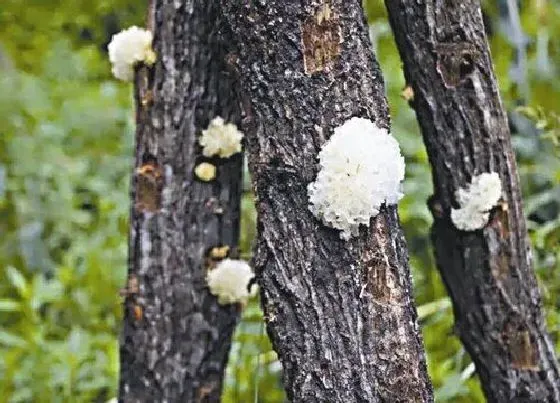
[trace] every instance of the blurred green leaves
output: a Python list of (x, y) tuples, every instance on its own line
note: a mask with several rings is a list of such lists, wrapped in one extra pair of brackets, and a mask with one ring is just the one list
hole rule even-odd
[[(0, 295), (0, 400), (10, 402), (81, 402), (104, 401), (116, 394), (118, 368), (118, 335), (121, 310), (118, 291), (125, 279), (129, 203), (128, 184), (131, 165), (133, 134), (130, 88), (111, 80), (108, 62), (101, 46), (110, 33), (103, 21), (119, 14), (115, 9), (107, 9), (99, 15), (99, 9), (84, 1), (80, 10), (76, 2), (27, 2), (24, 7), (20, 2), (6, 1), (0, 11), (0, 121)], [(95, 39), (86, 40), (82, 34), (84, 29), (95, 31)], [(132, 9), (121, 2), (122, 9)], [(143, 6), (134, 6), (143, 13)]]
[(518, 107), (516, 111), (531, 120), (535, 125), (536, 129), (542, 131), (542, 137), (551, 141), (555, 147), (560, 147), (560, 115), (553, 112), (544, 110), (544, 108), (540, 107), (535, 108), (526, 106), (524, 107)]

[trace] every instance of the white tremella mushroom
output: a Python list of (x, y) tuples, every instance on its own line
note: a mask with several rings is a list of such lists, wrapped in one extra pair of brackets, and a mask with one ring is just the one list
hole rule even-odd
[(202, 147), (202, 152), (204, 156), (209, 157), (217, 155), (221, 158), (227, 158), (241, 151), (242, 148), (241, 141), (243, 137), (243, 133), (239, 131), (236, 125), (231, 123), (225, 123), (224, 119), (220, 117), (215, 117), (210, 123), (207, 129), (202, 132), (199, 142)]
[(112, 73), (118, 79), (125, 81), (130, 81), (134, 76), (134, 66), (138, 63), (142, 62), (151, 65), (155, 62), (156, 56), (152, 48), (152, 44), (153, 36), (151, 32), (135, 25), (112, 36), (111, 41), (108, 46), (109, 59), (112, 64)]
[(465, 231), (472, 231), (483, 228), (488, 222), (490, 210), (497, 204), (501, 196), (502, 191), (502, 187), (499, 175), (495, 172), (485, 173), (473, 177), (470, 184), (465, 188), (460, 188), (455, 192), (455, 196), (461, 208), (451, 210), (451, 219), (456, 228)]
[(390, 135), (386, 129), (378, 127), (369, 119), (353, 117), (340, 126), (334, 129), (334, 134), (323, 146), (319, 154), (320, 169), (315, 181), (309, 184), (308, 191), (311, 212), (325, 224), (341, 231), (340, 237), (346, 240), (358, 234), (360, 225), (369, 226), (371, 218), (378, 214), (382, 204), (396, 204), (403, 195), (401, 191), (401, 184), (405, 174), (405, 163), (396, 139)]
[(247, 262), (242, 260), (224, 259), (218, 263), (216, 267), (208, 272), (207, 277), (207, 283), (211, 293), (218, 297), (218, 302), (223, 305), (235, 303), (246, 303), (248, 299), (254, 292), (249, 292), (248, 287), (250, 280), (255, 276)]

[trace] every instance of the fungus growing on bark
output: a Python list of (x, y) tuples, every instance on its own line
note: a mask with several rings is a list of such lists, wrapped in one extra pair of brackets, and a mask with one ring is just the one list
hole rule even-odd
[(210, 163), (204, 162), (203, 162), (196, 166), (194, 171), (196, 176), (202, 181), (207, 182), (211, 181), (212, 180), (216, 177), (216, 166)]
[(456, 228), (465, 231), (472, 231), (483, 228), (488, 222), (490, 210), (497, 204), (501, 196), (502, 191), (502, 187), (499, 175), (494, 172), (489, 173), (484, 173), (473, 177), (471, 183), (465, 188), (460, 188), (455, 193), (455, 197), (461, 208), (451, 210), (451, 219)]
[(241, 151), (242, 148), (241, 141), (243, 137), (243, 133), (237, 129), (236, 125), (231, 123), (227, 123), (220, 117), (215, 117), (210, 123), (207, 129), (202, 131), (202, 135), (199, 140), (200, 145), (203, 147), (202, 154), (207, 157), (211, 157), (217, 155), (221, 158), (227, 158)]
[(246, 303), (248, 299), (254, 292), (249, 292), (248, 288), (250, 280), (255, 276), (247, 262), (242, 260), (224, 259), (218, 263), (216, 267), (208, 272), (207, 277), (207, 283), (210, 290), (210, 293), (218, 297), (218, 302), (223, 305), (235, 303)]
[(396, 204), (403, 195), (401, 191), (401, 182), (404, 178), (405, 164), (397, 141), (383, 128), (378, 127), (368, 119), (353, 117), (340, 126), (334, 129), (334, 134), (323, 146), (319, 154), (320, 169), (315, 181), (308, 185), (309, 207), (312, 213), (325, 224), (341, 231), (340, 237), (346, 240), (358, 234), (360, 224), (369, 226), (371, 218), (378, 214), (382, 204)]
[(210, 251), (209, 256), (213, 259), (224, 259), (228, 254), (230, 250), (230, 249), (229, 245), (223, 245), (225, 246), (220, 246), (212, 248)]
[(108, 46), (109, 59), (112, 64), (112, 73), (118, 80), (128, 81), (132, 80), (134, 76), (134, 66), (138, 63), (142, 62), (148, 65), (152, 65), (156, 59), (156, 55), (152, 48), (152, 42), (153, 36), (151, 32), (136, 26), (133, 26), (112, 36), (111, 41)]

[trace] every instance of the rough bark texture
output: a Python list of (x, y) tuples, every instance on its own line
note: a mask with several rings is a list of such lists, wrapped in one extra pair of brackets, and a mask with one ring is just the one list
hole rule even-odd
[[(552, 344), (546, 331), (541, 310), (541, 300), (531, 261), (514, 154), (511, 147), (509, 130), (493, 70), (478, 0), (444, 0), (437, 1), (387, 0), (386, 4), (395, 36), (404, 64), (405, 76), (414, 93), (412, 104), (416, 111), (433, 170), (434, 194), (429, 203), (435, 220), (432, 232), (438, 266), (454, 304), (456, 330), (475, 363), (487, 398), (492, 402), (559, 402), (559, 372)], [(465, 187), (474, 175), (492, 171), (499, 173), (503, 187), (502, 203), (493, 210), (488, 224), (484, 229), (472, 232), (463, 232), (456, 229), (450, 219), (450, 208), (457, 208), (454, 193), (459, 187)]]
[(235, 305), (219, 306), (215, 297), (209, 294), (205, 281), (208, 251), (217, 246), (227, 245), (231, 247), (230, 255), (235, 255), (239, 233), (239, 215), (241, 188), (241, 153), (227, 159), (210, 159), (218, 168), (217, 180), (207, 183), (198, 181), (193, 172), (194, 166), (203, 160), (197, 138), (212, 118), (218, 116), (234, 122), (239, 120), (238, 106), (231, 88), (232, 83), (225, 71), (224, 55), (218, 40), (216, 25), (219, 5), (217, 1), (186, 1), (154, 0), (151, 10), (154, 46), (159, 59), (153, 68), (139, 67), (136, 76), (137, 129), (136, 136), (136, 170), (133, 178), (129, 264), (129, 276), (121, 354), (120, 400), (126, 402), (219, 402), (223, 377), (233, 331), (239, 317), (239, 308)]
[(406, 247), (395, 206), (384, 208), (367, 229), (363, 227), (359, 236), (346, 243), (339, 238), (339, 231), (323, 226), (308, 209), (307, 185), (314, 180), (317, 172), (317, 153), (334, 129), (352, 116), (368, 117), (384, 128), (390, 125), (381, 74), (370, 44), (360, 1), (269, 0), (265, 1), (223, 0), (224, 34), (234, 42), (229, 59), (238, 72), (245, 111), (244, 126), (248, 141), (249, 163), (257, 199), (258, 239), (254, 261), (258, 276), (268, 333), (284, 367), (284, 383), (290, 400), (300, 402), (428, 402), (433, 400), (412, 294)]

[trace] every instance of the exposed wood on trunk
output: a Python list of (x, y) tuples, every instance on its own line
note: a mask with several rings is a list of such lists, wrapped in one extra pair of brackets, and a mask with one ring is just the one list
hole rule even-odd
[(300, 402), (429, 402), (433, 400), (412, 296), (406, 246), (400, 227), (396, 207), (385, 208), (358, 237), (345, 242), (340, 239), (339, 232), (323, 225), (308, 210), (307, 186), (316, 177), (318, 151), (336, 127), (352, 116), (368, 117), (384, 128), (390, 124), (381, 74), (370, 45), (360, 0), (311, 1), (281, 0), (258, 1), (222, 0), (225, 20), (224, 36), (234, 39), (230, 59), (238, 71), (244, 100), (245, 111), (244, 125), (248, 140), (249, 163), (257, 199), (258, 229), (255, 264), (259, 279), (268, 332), (284, 367), (284, 383), (290, 400)]
[[(541, 298), (533, 269), (522, 208), (517, 170), (507, 121), (494, 74), (478, 0), (419, 1), (413, 0), (385, 0), (391, 23), (404, 65), (405, 76), (415, 95), (411, 103), (416, 111), (433, 170), (434, 194), (429, 203), (435, 220), (432, 232), (438, 266), (453, 301), (457, 332), (476, 365), (486, 397), (492, 402), (560, 402), (559, 372), (552, 343), (546, 331), (541, 308)], [(468, 183), (474, 175), (492, 171), (499, 173), (503, 187), (503, 202), (492, 211), (489, 222), (484, 229), (472, 232), (457, 231), (450, 219), (450, 210), (457, 207), (454, 192)]]
[(220, 116), (229, 121), (238, 122), (239, 114), (232, 88), (232, 81), (225, 72), (225, 58), (217, 33), (218, 2), (155, 0), (152, 8), (154, 46), (158, 59), (153, 69), (139, 68), (136, 77), (135, 95), (137, 107), (136, 166), (132, 184), (131, 230), (129, 252), (129, 284), (125, 306), (124, 332), (121, 342), (121, 365), (120, 400), (126, 402), (218, 402), (220, 397), (223, 377), (233, 332), (239, 316), (239, 307), (235, 305), (220, 306), (206, 288), (206, 258), (212, 247), (230, 246), (229, 254), (235, 256), (238, 242), (242, 155), (238, 154), (228, 159), (210, 159), (217, 167), (217, 179), (208, 183), (197, 180), (193, 172), (196, 164), (209, 159), (202, 158), (197, 138), (213, 117)]

